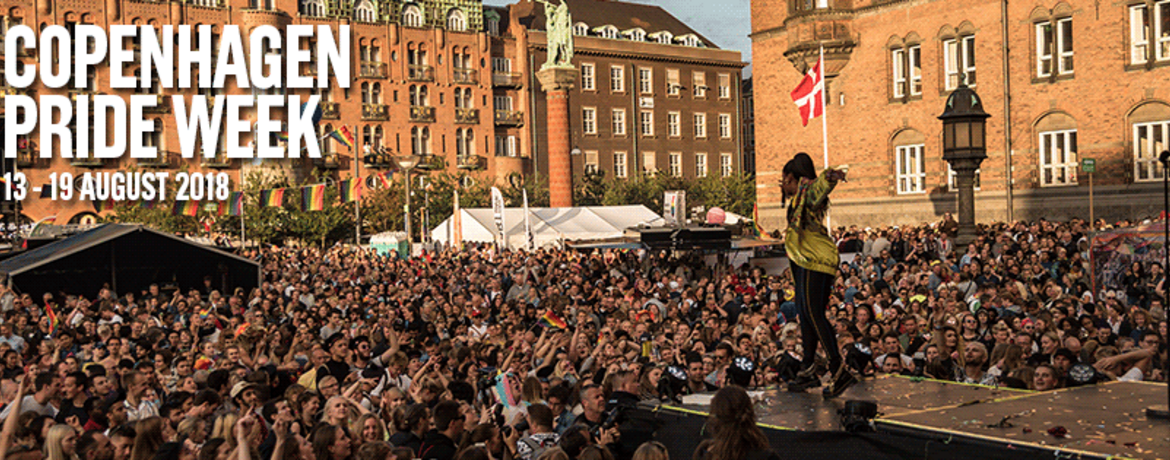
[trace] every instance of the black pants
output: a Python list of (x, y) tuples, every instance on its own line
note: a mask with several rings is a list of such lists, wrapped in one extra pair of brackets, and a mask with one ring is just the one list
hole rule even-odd
[(818, 344), (823, 345), (830, 362), (830, 369), (835, 372), (840, 366), (842, 361), (834, 330), (826, 318), (828, 304), (835, 276), (807, 269), (792, 263), (795, 285), (796, 302), (799, 307), (803, 349), (802, 366), (806, 368), (813, 366)]

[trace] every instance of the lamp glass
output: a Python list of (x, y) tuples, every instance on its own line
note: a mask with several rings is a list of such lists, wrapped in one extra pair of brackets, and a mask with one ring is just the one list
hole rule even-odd
[(971, 120), (962, 120), (957, 122), (953, 125), (954, 129), (954, 136), (953, 143), (955, 148), (964, 149), (971, 147)]
[(982, 149), (986, 148), (985, 127), (985, 122), (981, 120), (972, 123), (971, 129), (971, 144), (973, 148)]

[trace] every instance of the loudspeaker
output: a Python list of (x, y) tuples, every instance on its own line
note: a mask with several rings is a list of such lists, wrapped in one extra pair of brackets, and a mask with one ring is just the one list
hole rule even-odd
[(668, 249), (674, 247), (673, 236), (677, 229), (669, 228), (653, 228), (651, 229), (639, 229), (640, 237), (643, 244), (653, 249)]

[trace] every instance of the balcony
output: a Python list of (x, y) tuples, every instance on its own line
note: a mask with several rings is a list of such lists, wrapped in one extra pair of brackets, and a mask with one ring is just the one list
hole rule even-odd
[(324, 152), (321, 158), (312, 159), (312, 162), (315, 167), (325, 170), (335, 170), (340, 169), (341, 164), (339, 155), (335, 152)]
[(417, 122), (430, 123), (435, 121), (435, 108), (428, 106), (411, 106), (410, 115), (410, 122)]
[(322, 111), (322, 119), (329, 120), (336, 120), (340, 119), (339, 106), (338, 102), (324, 101), (320, 101), (319, 105)]
[(397, 168), (397, 165), (392, 156), (384, 149), (381, 148), (376, 151), (363, 155), (363, 163), (367, 168), (378, 169), (386, 169)]
[(455, 108), (455, 123), (460, 124), (479, 124), (479, 110), (474, 108)]
[(519, 73), (511, 72), (493, 72), (492, 79), (493, 86), (502, 87), (515, 87), (517, 88), (523, 86), (523, 79)]
[(453, 72), (453, 82), (456, 84), (460, 84), (473, 85), (478, 83), (478, 72), (474, 69), (464, 69), (456, 68)]
[(214, 157), (212, 158), (201, 157), (201, 165), (206, 168), (215, 169), (225, 169), (231, 167), (231, 160), (226, 157), (226, 152), (222, 151), (216, 153)]
[(383, 104), (367, 103), (362, 103), (362, 112), (361, 117), (363, 121), (389, 121), (388, 106)]
[(473, 155), (463, 155), (457, 156), (457, 168), (467, 170), (478, 170), (486, 168), (487, 161), (485, 156), (471, 154)]
[(441, 170), (445, 168), (445, 165), (442, 157), (432, 154), (425, 154), (420, 156), (420, 162), (415, 168), (424, 171), (428, 171)]
[(495, 124), (499, 126), (523, 126), (523, 113), (519, 111), (507, 110), (495, 110)]
[(156, 95), (156, 105), (151, 107), (143, 107), (143, 113), (171, 113), (171, 98), (170, 98), (160, 94)]
[[(26, 140), (26, 146), (22, 148), (18, 147), (18, 151), (16, 161), (17, 166), (21, 168), (28, 168), (35, 167), (37, 164), (39, 159), (36, 153), (32, 147), (28, 146)], [(20, 141), (18, 138), (18, 144)]]
[(374, 61), (360, 61), (359, 78), (376, 78), (383, 79), (388, 77), (386, 73), (387, 67), (385, 63)]
[(102, 159), (89, 157), (91, 158), (72, 158), (70, 161), (70, 165), (75, 167), (94, 168), (99, 168), (105, 166), (108, 161), (116, 161), (116, 159)]
[(428, 65), (408, 65), (408, 80), (416, 82), (434, 82), (433, 68)]
[(157, 150), (157, 158), (142, 158), (137, 160), (138, 165), (144, 168), (160, 169), (165, 168), (170, 168), (176, 165), (175, 159), (179, 158), (179, 153), (161, 150)]

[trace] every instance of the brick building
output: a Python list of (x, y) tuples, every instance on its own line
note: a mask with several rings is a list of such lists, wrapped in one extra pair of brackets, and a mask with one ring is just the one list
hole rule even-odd
[(1109, 219), (1140, 218), (1157, 214), (1161, 205), (1161, 171), (1156, 154), (1167, 148), (1170, 128), (1170, 0), (1010, 2), (982, 0), (752, 0), (754, 79), (764, 90), (755, 101), (759, 110), (757, 170), (758, 192), (765, 228), (781, 226), (783, 211), (778, 183), (782, 166), (797, 151), (809, 152), (821, 167), (821, 134), (819, 121), (804, 128), (788, 93), (825, 47), (830, 164), (851, 166), (849, 180), (834, 193), (834, 225), (904, 224), (935, 220), (944, 212), (955, 210), (956, 197), (941, 150), (941, 115), (947, 94), (964, 79), (977, 91), (991, 117), (987, 124), (987, 159), (982, 163), (976, 196), (976, 220), (1088, 217), (1088, 176), (1080, 171), (1080, 159), (1096, 159), (1095, 190), (1096, 216)]
[[(35, 0), (0, 0), (1, 32), (18, 23), (38, 29), (47, 25), (95, 24), (104, 28), (117, 24), (156, 25), (211, 25), (217, 37), (226, 24), (240, 25), (242, 35), (263, 24), (282, 28), (291, 24), (332, 25), (335, 37), (343, 23), (351, 26), (351, 88), (341, 89), (334, 76), (328, 89), (274, 90), (321, 95), (322, 135), (341, 125), (349, 127), (356, 139), (354, 151), (332, 139), (322, 140), (323, 159), (280, 160), (276, 162), (299, 178), (318, 168), (339, 179), (388, 167), (387, 156), (374, 156), (356, 163), (353, 158), (384, 151), (392, 155), (413, 153), (423, 155), (434, 168), (463, 169), (490, 180), (496, 172), (496, 158), (486, 154), (491, 149), (494, 124), (490, 114), (480, 114), (480, 109), (491, 108), (492, 84), (489, 65), (489, 41), (482, 2), (471, 0), (421, 0), (413, 2), (360, 0), (351, 2), (328, 0), (195, 0), (163, 2), (131, 0), (77, 1)], [(40, 159), (36, 132), (19, 155), (18, 166), (33, 186), (47, 183), (49, 173), (122, 170), (128, 168), (228, 172), (237, 183), (254, 162), (228, 159), (221, 153), (217, 159), (181, 159), (175, 118), (169, 105), (171, 94), (249, 94), (253, 89), (240, 90), (229, 84), (225, 90), (148, 88), (143, 90), (110, 89), (108, 66), (99, 68), (89, 77), (90, 87), (82, 90), (48, 89), (38, 81), (27, 90), (35, 95), (75, 93), (125, 94), (158, 94), (163, 104), (151, 114), (158, 132), (147, 140), (167, 155), (157, 160), (136, 160), (129, 157), (109, 161)], [(92, 202), (50, 201), (31, 194), (20, 209), (25, 218), (34, 220), (54, 214), (60, 223), (90, 221), (96, 216)], [(4, 56), (34, 64), (36, 56)], [(316, 66), (305, 65), (301, 74), (314, 75)], [(245, 134), (241, 143), (252, 142), (252, 134)], [(19, 90), (5, 87), (4, 95)], [(303, 48), (315, 48), (314, 43), (305, 43)]]
[(743, 80), (741, 86), (741, 107), (740, 112), (742, 116), (741, 128), (743, 157), (743, 172), (751, 174), (755, 174), (755, 134), (753, 82), (752, 78), (748, 77)]
[[(573, 62), (581, 73), (570, 95), (570, 143), (583, 154), (573, 158), (573, 177), (580, 177), (587, 168), (605, 172), (607, 177), (631, 177), (639, 172), (659, 172), (682, 177), (732, 173), (741, 169), (739, 122), (739, 84), (744, 64), (738, 51), (723, 50), (658, 6), (602, 0), (567, 0), (573, 21), (574, 47)], [(524, 152), (538, 152), (533, 169), (547, 175), (546, 144), (547, 134), (545, 96), (533, 74), (546, 60), (545, 16), (541, 4), (523, 0), (511, 6), (507, 43), (516, 43), (506, 47), (511, 53), (504, 56), (513, 71), (519, 69), (525, 77), (526, 100), (513, 100), (503, 109), (528, 111), (537, 117), (515, 116), (527, 122), (516, 132), (527, 138), (518, 142)], [(500, 95), (506, 94), (497, 89), (497, 127), (501, 124)]]

